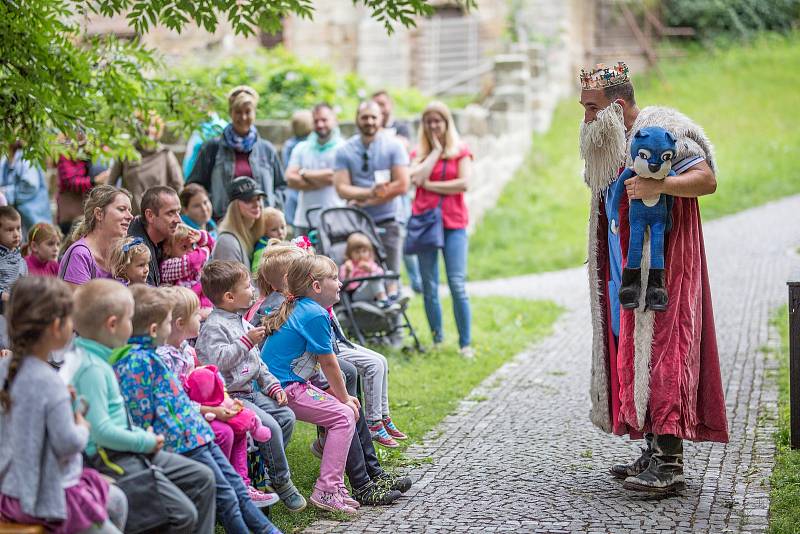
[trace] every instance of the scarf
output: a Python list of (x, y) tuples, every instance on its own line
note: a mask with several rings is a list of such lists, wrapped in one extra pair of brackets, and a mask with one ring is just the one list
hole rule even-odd
[[(194, 221), (187, 214), (182, 214), (181, 218), (184, 223), (190, 227), (196, 230), (202, 230), (199, 224)], [(206, 224), (205, 230), (209, 232), (212, 236), (216, 233), (217, 229), (217, 225), (212, 218)]]
[(340, 131), (338, 127), (332, 130), (330, 137), (324, 144), (319, 144), (316, 132), (313, 132), (308, 136), (307, 141), (312, 151), (320, 154), (336, 147), (340, 140)]
[(258, 135), (255, 126), (251, 126), (249, 131), (246, 136), (243, 137), (237, 134), (234, 129), (232, 124), (228, 124), (223, 131), (222, 137), (225, 144), (231, 148), (238, 152), (247, 153), (251, 152), (252, 149), (258, 139)]

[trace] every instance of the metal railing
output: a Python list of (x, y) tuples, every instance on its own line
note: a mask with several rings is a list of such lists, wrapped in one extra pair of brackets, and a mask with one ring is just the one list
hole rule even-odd
[(790, 393), (790, 444), (792, 449), (800, 449), (800, 268), (797, 268), (792, 274), (788, 281), (789, 333), (789, 371)]

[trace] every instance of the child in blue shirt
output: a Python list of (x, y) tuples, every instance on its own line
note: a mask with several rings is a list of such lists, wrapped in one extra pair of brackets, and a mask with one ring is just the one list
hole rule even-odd
[[(288, 405), (299, 419), (326, 428), (327, 439), (322, 458), (319, 476), (310, 500), (316, 507), (353, 514), (359, 503), (349, 496), (343, 478), (346, 461), (360, 407), (358, 400), (347, 392), (332, 345), (330, 317), (327, 309), (339, 301), (340, 284), (336, 264), (327, 257), (311, 255), (294, 260), (287, 274), (287, 290), (292, 297), (287, 297), (276, 313), (270, 315), (264, 322), (268, 338), (261, 355), (269, 367), (270, 372), (279, 380), (288, 400)], [(309, 380), (321, 369), (328, 378), (330, 389), (326, 392), (310, 384)]]

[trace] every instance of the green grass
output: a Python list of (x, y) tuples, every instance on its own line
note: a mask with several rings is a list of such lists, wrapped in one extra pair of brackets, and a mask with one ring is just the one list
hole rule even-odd
[(578, 126), (583, 113), (576, 101), (565, 102), (558, 106), (554, 115), (551, 129), (546, 134), (534, 136), (533, 147), (513, 179), (507, 185), (494, 208), (487, 212), (470, 239), (469, 275), (471, 279), (486, 279), (553, 270), (580, 264), (586, 255), (586, 233), (589, 193), (581, 177), (581, 164), (578, 152)]
[[(547, 335), (560, 312), (559, 307), (549, 302), (504, 298), (472, 298), (473, 323), (472, 332), (477, 356), (474, 361), (466, 361), (459, 356), (457, 348), (457, 337), (449, 298), (442, 301), (446, 342), (436, 350), (421, 354), (408, 354), (380, 349), (390, 360), (390, 399), (393, 417), (410, 438), (401, 449), (377, 449), (383, 466), (396, 467), (408, 464), (402, 452), (409, 443), (417, 442), (442, 419), (454, 410), (461, 399), (469, 395), (470, 391), (501, 365), (533, 342)], [(298, 422), (288, 452), (293, 480), (305, 497), (309, 496), (319, 471), (319, 461), (309, 453), (309, 445), (316, 436), (314, 426)], [(299, 531), (317, 518), (331, 515), (314, 510), (311, 505), (301, 514), (289, 514), (283, 505), (279, 504), (273, 508), (272, 521), (285, 532)], [(429, 346), (431, 341), (420, 298), (414, 298), (410, 306), (410, 318), (421, 337), (424, 345)], [(476, 403), (487, 399), (472, 398)]]
[[(767, 34), (749, 44), (714, 50), (691, 50), (686, 58), (662, 61), (663, 78), (650, 74), (635, 78), (637, 103), (642, 107), (657, 104), (677, 108), (703, 126), (716, 149), (718, 188), (716, 194), (701, 198), (703, 218), (709, 219), (732, 213), (788, 195), (800, 193), (800, 172), (796, 163), (800, 155), (800, 129), (796, 125), (800, 116), (800, 57), (800, 33), (795, 32), (787, 37)], [(561, 103), (555, 113), (552, 127), (546, 134), (534, 136), (531, 150), (525, 162), (503, 192), (496, 207), (488, 212), (471, 239), (470, 275), (471, 279), (484, 279), (547, 271), (579, 265), (584, 261), (589, 193), (582, 181), (577, 139), (582, 110), (576, 98)]]
[(792, 450), (789, 445), (789, 427), (790, 423), (789, 402), (789, 374), (788, 307), (784, 306), (773, 316), (771, 323), (780, 333), (781, 343), (776, 355), (780, 363), (778, 373), (779, 401), (778, 403), (779, 411), (778, 430), (775, 435), (777, 449), (776, 462), (771, 479), (771, 486), (769, 522), (769, 533), (774, 534), (783, 534), (796, 533), (800, 524), (800, 450)]

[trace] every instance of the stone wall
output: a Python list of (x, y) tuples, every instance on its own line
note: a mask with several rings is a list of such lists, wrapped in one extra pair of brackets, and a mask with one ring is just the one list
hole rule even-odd
[[(475, 159), (466, 200), (470, 211), (470, 232), (474, 229), (486, 211), (495, 205), (506, 183), (512, 178), (531, 147), (532, 132), (547, 129), (557, 98), (570, 88), (559, 88), (553, 75), (551, 65), (545, 60), (551, 52), (549, 45), (535, 44), (518, 53), (495, 56), (492, 75), (494, 82), (493, 92), (482, 105), (472, 104), (463, 109), (454, 111), (454, 119), (462, 137), (472, 149)], [(290, 123), (283, 120), (258, 120), (257, 125), (260, 135), (279, 147), (291, 136)], [(339, 124), (343, 135), (347, 138), (357, 132), (353, 121), (344, 121)], [(411, 117), (414, 136), (419, 126), (419, 117)], [(171, 147), (182, 157), (183, 146), (177, 143)]]

